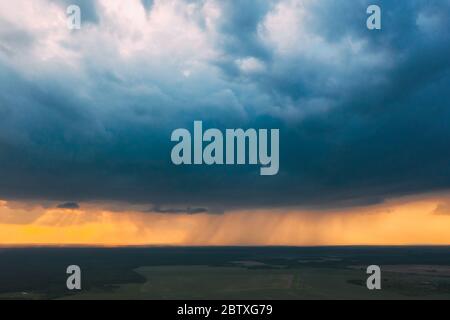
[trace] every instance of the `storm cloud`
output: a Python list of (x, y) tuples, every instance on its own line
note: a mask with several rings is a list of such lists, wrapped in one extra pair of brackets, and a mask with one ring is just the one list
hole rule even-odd
[(80, 208), (79, 204), (78, 204), (74, 202), (67, 202), (65, 203), (59, 204), (57, 207), (57, 208), (62, 209), (68, 209), (75, 210)]
[[(366, 28), (366, 7), (374, 1), (247, 0), (230, 2), (214, 0), (78, 1), (87, 22), (80, 30), (68, 31), (65, 22), (65, 1), (39, 0), (31, 7), (26, 0), (0, 3), (0, 199), (102, 201), (119, 201), (157, 205), (153, 208), (265, 208), (290, 206), (313, 207), (349, 206), (379, 203), (388, 198), (448, 189), (450, 185), (450, 21), (450, 1), (375, 1), (382, 9), (382, 31), (371, 31)], [(177, 128), (192, 128), (194, 120), (202, 120), (205, 127), (225, 128), (280, 128), (280, 173), (275, 177), (261, 177), (253, 166), (211, 167), (207, 166), (175, 167), (170, 160), (170, 133)]]
[(190, 208), (192, 207), (184, 208), (161, 208), (160, 206), (156, 206), (149, 210), (149, 212), (168, 214), (187, 214), (191, 215), (207, 213), (210, 211), (206, 208)]

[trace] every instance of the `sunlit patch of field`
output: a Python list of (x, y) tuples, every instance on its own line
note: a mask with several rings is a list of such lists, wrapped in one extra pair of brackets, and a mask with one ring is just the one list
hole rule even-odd
[(450, 277), (450, 266), (430, 265), (386, 265), (382, 267), (385, 272), (395, 272), (397, 273), (408, 274), (425, 275), (439, 277)]
[[(305, 268), (295, 269), (256, 269), (198, 266), (164, 266), (160, 267), (142, 267), (135, 270), (147, 279), (144, 284), (124, 284), (107, 291), (94, 290), (67, 297), (71, 299), (268, 299), (389, 299), (422, 298), (445, 299), (450, 298), (450, 292), (446, 294), (440, 294), (429, 290), (426, 296), (417, 296), (415, 290), (409, 295), (405, 293), (398, 278), (392, 282), (395, 286), (388, 286), (384, 291), (369, 291), (365, 286), (365, 273), (354, 269)], [(407, 289), (412, 286), (409, 281), (406, 285)]]

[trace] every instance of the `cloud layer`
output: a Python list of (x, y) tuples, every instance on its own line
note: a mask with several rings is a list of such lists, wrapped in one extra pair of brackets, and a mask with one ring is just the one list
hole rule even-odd
[(117, 212), (109, 210), (102, 204), (83, 203), (79, 209), (42, 208), (42, 206), (30, 205), (24, 208), (22, 203), (0, 201), (0, 245), (90, 245), (113, 246), (148, 245), (217, 246), (253, 245), (266, 246), (318, 246), (341, 245), (448, 245), (450, 241), (450, 215), (435, 213), (448, 199), (448, 193), (429, 197), (404, 199), (393, 201), (367, 208), (350, 208), (327, 211), (326, 215), (311, 211), (293, 210), (248, 210), (228, 212), (221, 215), (182, 213), (172, 214), (159, 210), (151, 213), (130, 209)]
[[(68, 1), (35, 0), (31, 6), (26, 0), (0, 3), (0, 198), (68, 201), (115, 200), (150, 204), (158, 208), (195, 208), (215, 212), (230, 208), (300, 206), (341, 206), (377, 203), (389, 197), (446, 189), (450, 188), (450, 125), (450, 44), (449, 25), (450, 1), (377, 1), (383, 9), (383, 30), (370, 32), (365, 26), (368, 1), (252, 0), (229, 2), (215, 0), (93, 1), (75, 1), (82, 9), (82, 30), (67, 30), (65, 11)], [(174, 167), (170, 161), (170, 134), (175, 128), (191, 127), (194, 120), (203, 120), (206, 126), (221, 128), (281, 128), (280, 175), (262, 178), (253, 167)]]

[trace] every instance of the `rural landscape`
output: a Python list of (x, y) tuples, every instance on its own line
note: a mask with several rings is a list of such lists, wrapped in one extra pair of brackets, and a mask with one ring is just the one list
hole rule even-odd
[[(139, 299), (165, 300), (170, 299), (192, 300), (213, 299), (254, 299), (263, 300), (336, 299), (450, 299), (450, 247), (318, 247), (314, 248), (276, 247), (225, 247), (221, 248), (205, 247), (194, 248), (148, 247), (124, 248), (17, 248), (0, 250), (0, 299)], [(82, 289), (78, 291), (68, 291), (66, 285), (66, 267), (71, 264), (78, 264), (82, 271)], [(382, 272), (382, 290), (371, 291), (366, 288), (366, 267), (373, 264), (381, 265)]]

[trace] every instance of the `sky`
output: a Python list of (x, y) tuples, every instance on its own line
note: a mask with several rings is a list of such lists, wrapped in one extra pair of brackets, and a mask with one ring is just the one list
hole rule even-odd
[[(210, 0), (33, 0), (1, 1), (0, 7), (0, 244), (93, 244), (114, 245), (147, 244), (210, 245), (450, 244), (446, 230), (450, 229), (450, 39), (450, 0), (369, 1), (257, 0), (228, 1)], [(197, 119), (209, 128), (263, 128), (280, 130), (280, 172), (274, 176), (261, 176), (255, 166), (174, 166), (170, 159), (172, 130), (191, 127)], [(382, 30), (366, 29), (367, 8), (371, 3), (382, 7)], [(66, 8), (72, 3), (81, 7), (81, 30), (68, 30)]]

